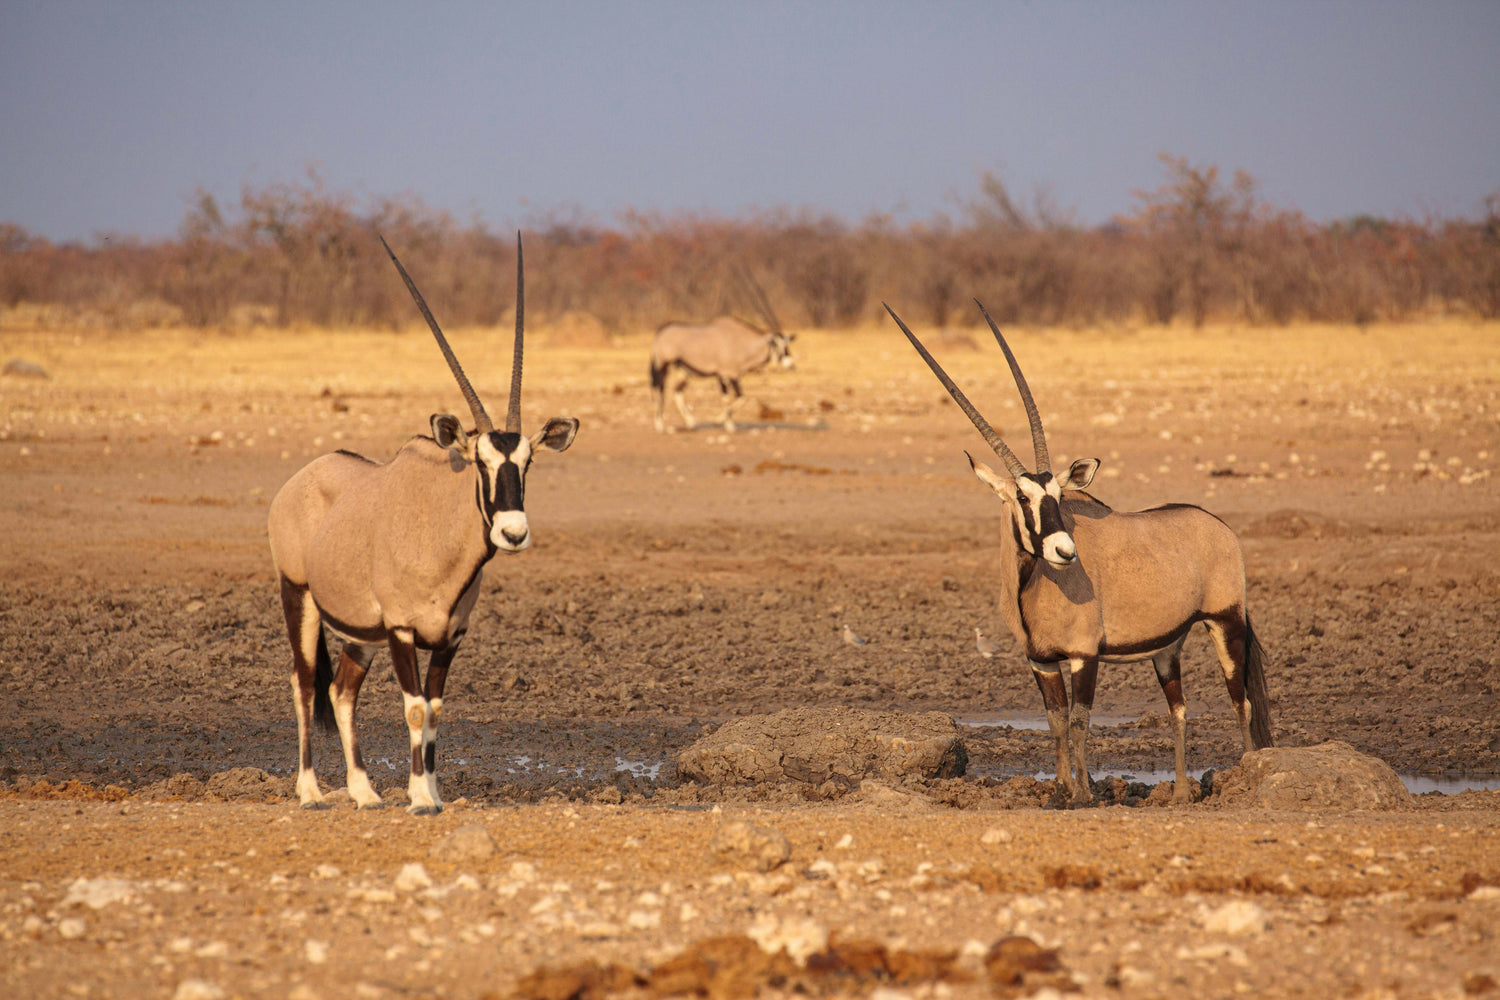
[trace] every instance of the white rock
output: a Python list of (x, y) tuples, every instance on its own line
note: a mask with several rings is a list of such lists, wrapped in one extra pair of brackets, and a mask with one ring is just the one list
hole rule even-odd
[(310, 876), (315, 879), (331, 879), (339, 877), (342, 874), (339, 868), (331, 864), (323, 863), (316, 866)]
[(83, 936), (87, 929), (86, 923), (80, 918), (74, 917), (68, 917), (59, 922), (57, 929), (60, 936), (66, 940), (75, 940)]
[(408, 863), (402, 867), (395, 880), (395, 888), (399, 891), (414, 891), (431, 887), (434, 882), (421, 863)]
[(1012, 834), (1007, 830), (1002, 828), (991, 828), (980, 837), (981, 843), (988, 845), (1012, 843), (1013, 838)]
[(790, 916), (782, 919), (771, 913), (761, 913), (746, 932), (762, 951), (771, 956), (782, 950), (799, 966), (804, 966), (809, 956), (827, 950), (829, 934), (827, 927), (809, 918)]
[(1474, 901), (1500, 901), (1500, 886), (1494, 886), (1484, 885), (1476, 888), (1468, 895), (1467, 899)]
[(1248, 900), (1233, 900), (1217, 908), (1200, 907), (1199, 920), (1204, 930), (1209, 933), (1236, 936), (1262, 933), (1270, 924), (1269, 916), (1259, 904)]
[(227, 943), (221, 940), (206, 943), (194, 952), (196, 957), (204, 959), (222, 959), (228, 957), (229, 951)]
[(521, 881), (533, 881), (537, 876), (536, 865), (526, 861), (514, 861), (510, 867), (509, 872), (509, 877), (514, 880)]
[(629, 928), (636, 930), (644, 930), (659, 927), (662, 920), (662, 916), (659, 910), (646, 911), (638, 910), (631, 910), (627, 916), (626, 923)]
[(834, 846), (834, 849), (845, 850), (852, 848), (854, 841), (851, 833), (845, 833)]
[(190, 979), (180, 982), (173, 996), (173, 1000), (223, 1000), (227, 995), (223, 988), (212, 982), (196, 979)]
[(134, 883), (126, 880), (106, 878), (88, 879), (80, 877), (73, 882), (61, 905), (85, 905), (96, 911), (114, 903), (128, 903), (134, 901), (136, 894)]
[(310, 964), (321, 965), (327, 961), (329, 947), (326, 942), (315, 939), (309, 939), (305, 942), (304, 951), (306, 959)]

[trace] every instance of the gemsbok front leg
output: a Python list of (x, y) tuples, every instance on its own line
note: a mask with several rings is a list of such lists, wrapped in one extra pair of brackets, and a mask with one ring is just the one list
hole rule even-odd
[(298, 726), (298, 771), (296, 790), (302, 808), (322, 808), (324, 800), (314, 769), (312, 750), (312, 724), (315, 716), (326, 726), (330, 720), (326, 688), (331, 670), (318, 611), (307, 587), (299, 587), (283, 577), (281, 581), (281, 598), (292, 655), (291, 685)]
[(397, 679), (403, 693), (404, 716), (408, 727), (410, 747), (409, 812), (415, 815), (431, 815), (441, 812), (442, 804), (438, 793), (435, 775), (427, 764), (435, 758), (434, 714), (420, 683), (413, 632), (405, 627), (391, 630), (389, 642)]
[(356, 714), (358, 696), (377, 646), (352, 643), (345, 644), (331, 687), (332, 704), (345, 756), (348, 791), (357, 808), (380, 808), (384, 803), (371, 783), (362, 756), (357, 733)]
[(1072, 800), (1074, 791), (1070, 765), (1068, 691), (1058, 663), (1049, 665), (1032, 662), (1032, 670), (1043, 700), (1050, 731), (1055, 743), (1056, 759), (1056, 788), (1052, 800), (1052, 805), (1065, 806)]
[(1098, 660), (1094, 658), (1078, 658), (1069, 661), (1072, 702), (1068, 722), (1069, 735), (1073, 756), (1074, 787), (1072, 805), (1087, 805), (1093, 802), (1086, 747), (1092, 708), (1096, 690), (1098, 667)]

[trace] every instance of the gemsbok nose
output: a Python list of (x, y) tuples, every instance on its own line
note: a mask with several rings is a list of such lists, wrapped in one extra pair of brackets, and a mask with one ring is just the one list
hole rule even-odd
[(1048, 561), (1060, 567), (1071, 565), (1077, 558), (1076, 546), (1070, 537), (1063, 535), (1059, 538), (1049, 538), (1044, 550), (1047, 554)]
[(501, 532), (503, 538), (514, 546), (520, 546), (526, 539), (529, 533), (525, 528), (517, 530), (513, 529), (502, 529)]

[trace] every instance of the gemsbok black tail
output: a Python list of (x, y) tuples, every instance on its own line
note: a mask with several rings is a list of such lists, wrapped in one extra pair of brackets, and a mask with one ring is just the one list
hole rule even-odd
[(1251, 737), (1256, 749), (1262, 749), (1273, 746), (1272, 725), (1266, 681), (1263, 663), (1263, 650), (1247, 615), (1246, 620), (1245, 665), (1245, 690), (1251, 709)]
[(314, 685), (314, 717), (324, 730), (331, 733), (337, 731), (337, 723), (330, 695), (330, 689), (334, 675), (325, 635), (323, 628), (319, 624), (316, 658)]

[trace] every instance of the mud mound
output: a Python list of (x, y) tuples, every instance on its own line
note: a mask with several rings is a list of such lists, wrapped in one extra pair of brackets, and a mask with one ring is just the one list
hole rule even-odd
[(937, 711), (917, 714), (853, 709), (800, 708), (734, 720), (693, 744), (678, 757), (679, 772), (684, 778), (704, 783), (738, 784), (796, 782), (818, 786), (828, 782), (848, 788), (869, 777), (893, 780), (909, 776), (944, 779), (964, 774), (968, 755), (953, 718)]
[(1377, 758), (1360, 753), (1342, 741), (1329, 741), (1312, 748), (1270, 748), (1245, 754), (1239, 766), (1216, 776), (1212, 801), (1217, 805), (1301, 811), (1362, 809), (1381, 810), (1407, 809), (1412, 807), (1412, 798), (1394, 770)]
[(1245, 538), (1320, 539), (1340, 537), (1355, 533), (1355, 529), (1345, 523), (1308, 510), (1281, 509), (1272, 512), (1245, 525), (1240, 534)]
[(207, 782), (206, 793), (213, 799), (227, 801), (274, 801), (291, 796), (291, 780), (276, 777), (259, 768), (251, 767), (238, 767), (214, 774)]

